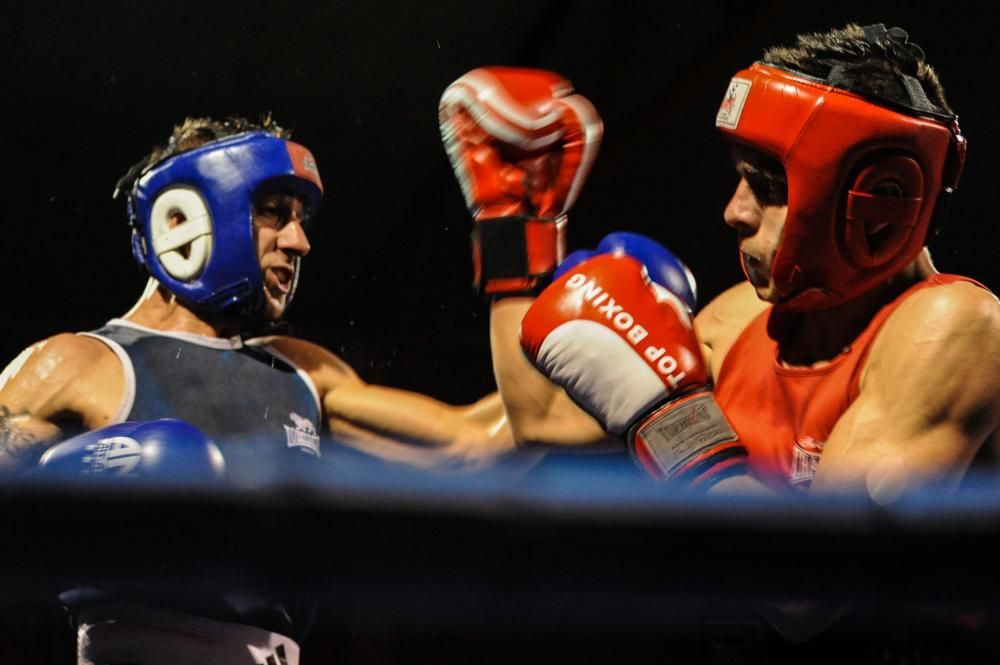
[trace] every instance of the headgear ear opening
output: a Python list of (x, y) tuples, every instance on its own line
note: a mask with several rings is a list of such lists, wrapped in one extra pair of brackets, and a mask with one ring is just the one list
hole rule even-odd
[(856, 174), (846, 196), (844, 222), (841, 226), (844, 255), (853, 266), (862, 269), (877, 268), (893, 260), (906, 245), (906, 239), (918, 226), (924, 199), (925, 180), (921, 168), (911, 156), (897, 153), (882, 153), (865, 161)]
[(169, 275), (181, 281), (188, 281), (201, 274), (211, 257), (213, 236), (211, 215), (205, 202), (196, 189), (188, 187), (178, 187), (164, 191), (154, 200), (150, 214), (151, 239), (153, 251)]

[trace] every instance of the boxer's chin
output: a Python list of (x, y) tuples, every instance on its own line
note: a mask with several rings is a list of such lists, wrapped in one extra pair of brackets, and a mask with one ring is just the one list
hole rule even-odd
[(264, 297), (257, 315), (262, 319), (268, 321), (277, 321), (283, 317), (287, 308), (288, 302), (287, 294), (274, 295), (265, 288)]

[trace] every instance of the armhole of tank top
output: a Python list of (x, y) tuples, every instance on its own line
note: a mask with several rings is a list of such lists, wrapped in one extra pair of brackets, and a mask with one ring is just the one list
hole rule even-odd
[(286, 356), (275, 349), (269, 344), (252, 344), (257, 348), (262, 349), (271, 354), (294, 369), (309, 389), (314, 399), (317, 410), (320, 425), (322, 424), (323, 414), (323, 410), (318, 391), (308, 373)]
[(0, 373), (0, 390), (7, 383), (12, 376), (18, 372), (32, 354), (36, 346), (30, 346), (25, 349), (8, 364)]
[(117, 342), (109, 338), (96, 333), (86, 332), (80, 332), (79, 335), (93, 338), (103, 343), (111, 349), (119, 359), (125, 376), (125, 391), (120, 405), (115, 417), (114, 423), (124, 422), (134, 406), (136, 390), (136, 381), (134, 367), (125, 349)]

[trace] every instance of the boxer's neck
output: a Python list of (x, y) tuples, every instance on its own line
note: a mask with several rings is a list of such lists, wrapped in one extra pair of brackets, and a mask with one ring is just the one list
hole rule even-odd
[(235, 315), (221, 315), (213, 316), (194, 311), (182, 303), (172, 294), (162, 287), (147, 288), (143, 295), (133, 308), (121, 318), (146, 327), (164, 331), (190, 333), (209, 337), (228, 338), (238, 336), (240, 331), (239, 320)]
[(905, 268), (881, 285), (859, 297), (831, 308), (806, 312), (772, 312), (769, 328), (778, 344), (779, 358), (786, 365), (796, 367), (809, 367), (822, 366), (847, 350), (870, 323), (880, 309), (894, 300), (909, 287), (936, 272), (926, 251)]

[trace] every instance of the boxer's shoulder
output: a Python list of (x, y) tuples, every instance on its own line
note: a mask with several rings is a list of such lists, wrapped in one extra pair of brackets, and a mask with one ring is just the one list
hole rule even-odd
[(319, 344), (299, 338), (278, 335), (255, 341), (269, 347), (285, 357), (308, 374), (321, 395), (342, 385), (347, 382), (356, 382), (360, 380), (350, 365), (337, 355)]
[(705, 306), (695, 317), (694, 325), (713, 376), (717, 376), (725, 355), (742, 332), (755, 318), (771, 306), (767, 303), (760, 300), (751, 284), (744, 281), (724, 291)]
[(95, 363), (114, 359), (115, 355), (106, 344), (93, 337), (81, 334), (64, 332), (55, 335), (35, 343), (28, 349), (33, 359), (39, 361), (43, 360), (50, 365), (56, 363), (60, 366), (70, 369), (76, 367), (87, 367)]
[(113, 422), (120, 408), (125, 390), (125, 374), (120, 362), (113, 352), (98, 340), (67, 333), (57, 335), (32, 345), (15, 358), (0, 374), (0, 453), (12, 459), (0, 461), (5, 466), (12, 460), (22, 462), (40, 453), (46, 447), (63, 436), (64, 427), (98, 427)]
[(903, 300), (886, 322), (886, 326), (898, 326), (934, 320), (940, 324), (956, 326), (963, 328), (969, 325), (977, 326), (984, 332), (992, 329), (995, 333), (1000, 314), (1000, 300), (990, 291), (977, 283), (964, 280), (951, 281), (914, 291)]
[(96, 338), (70, 333), (60, 333), (32, 345), (16, 358), (4, 372), (4, 380), (0, 384), (8, 392), (16, 391), (30, 402), (42, 401), (53, 407), (80, 414), (89, 419), (90, 411), (99, 410), (103, 402), (118, 403), (124, 383), (124, 374), (121, 363), (114, 351)]
[[(918, 290), (909, 293), (888, 316), (873, 344), (862, 380), (862, 387), (866, 384), (872, 368), (898, 369), (900, 377), (913, 377), (915, 371), (923, 370), (942, 379), (957, 372), (980, 377), (1000, 377), (1000, 373), (987, 368), (1000, 356), (1000, 300), (988, 290), (972, 282), (956, 281)], [(1000, 384), (995, 388), (1000, 395)]]

